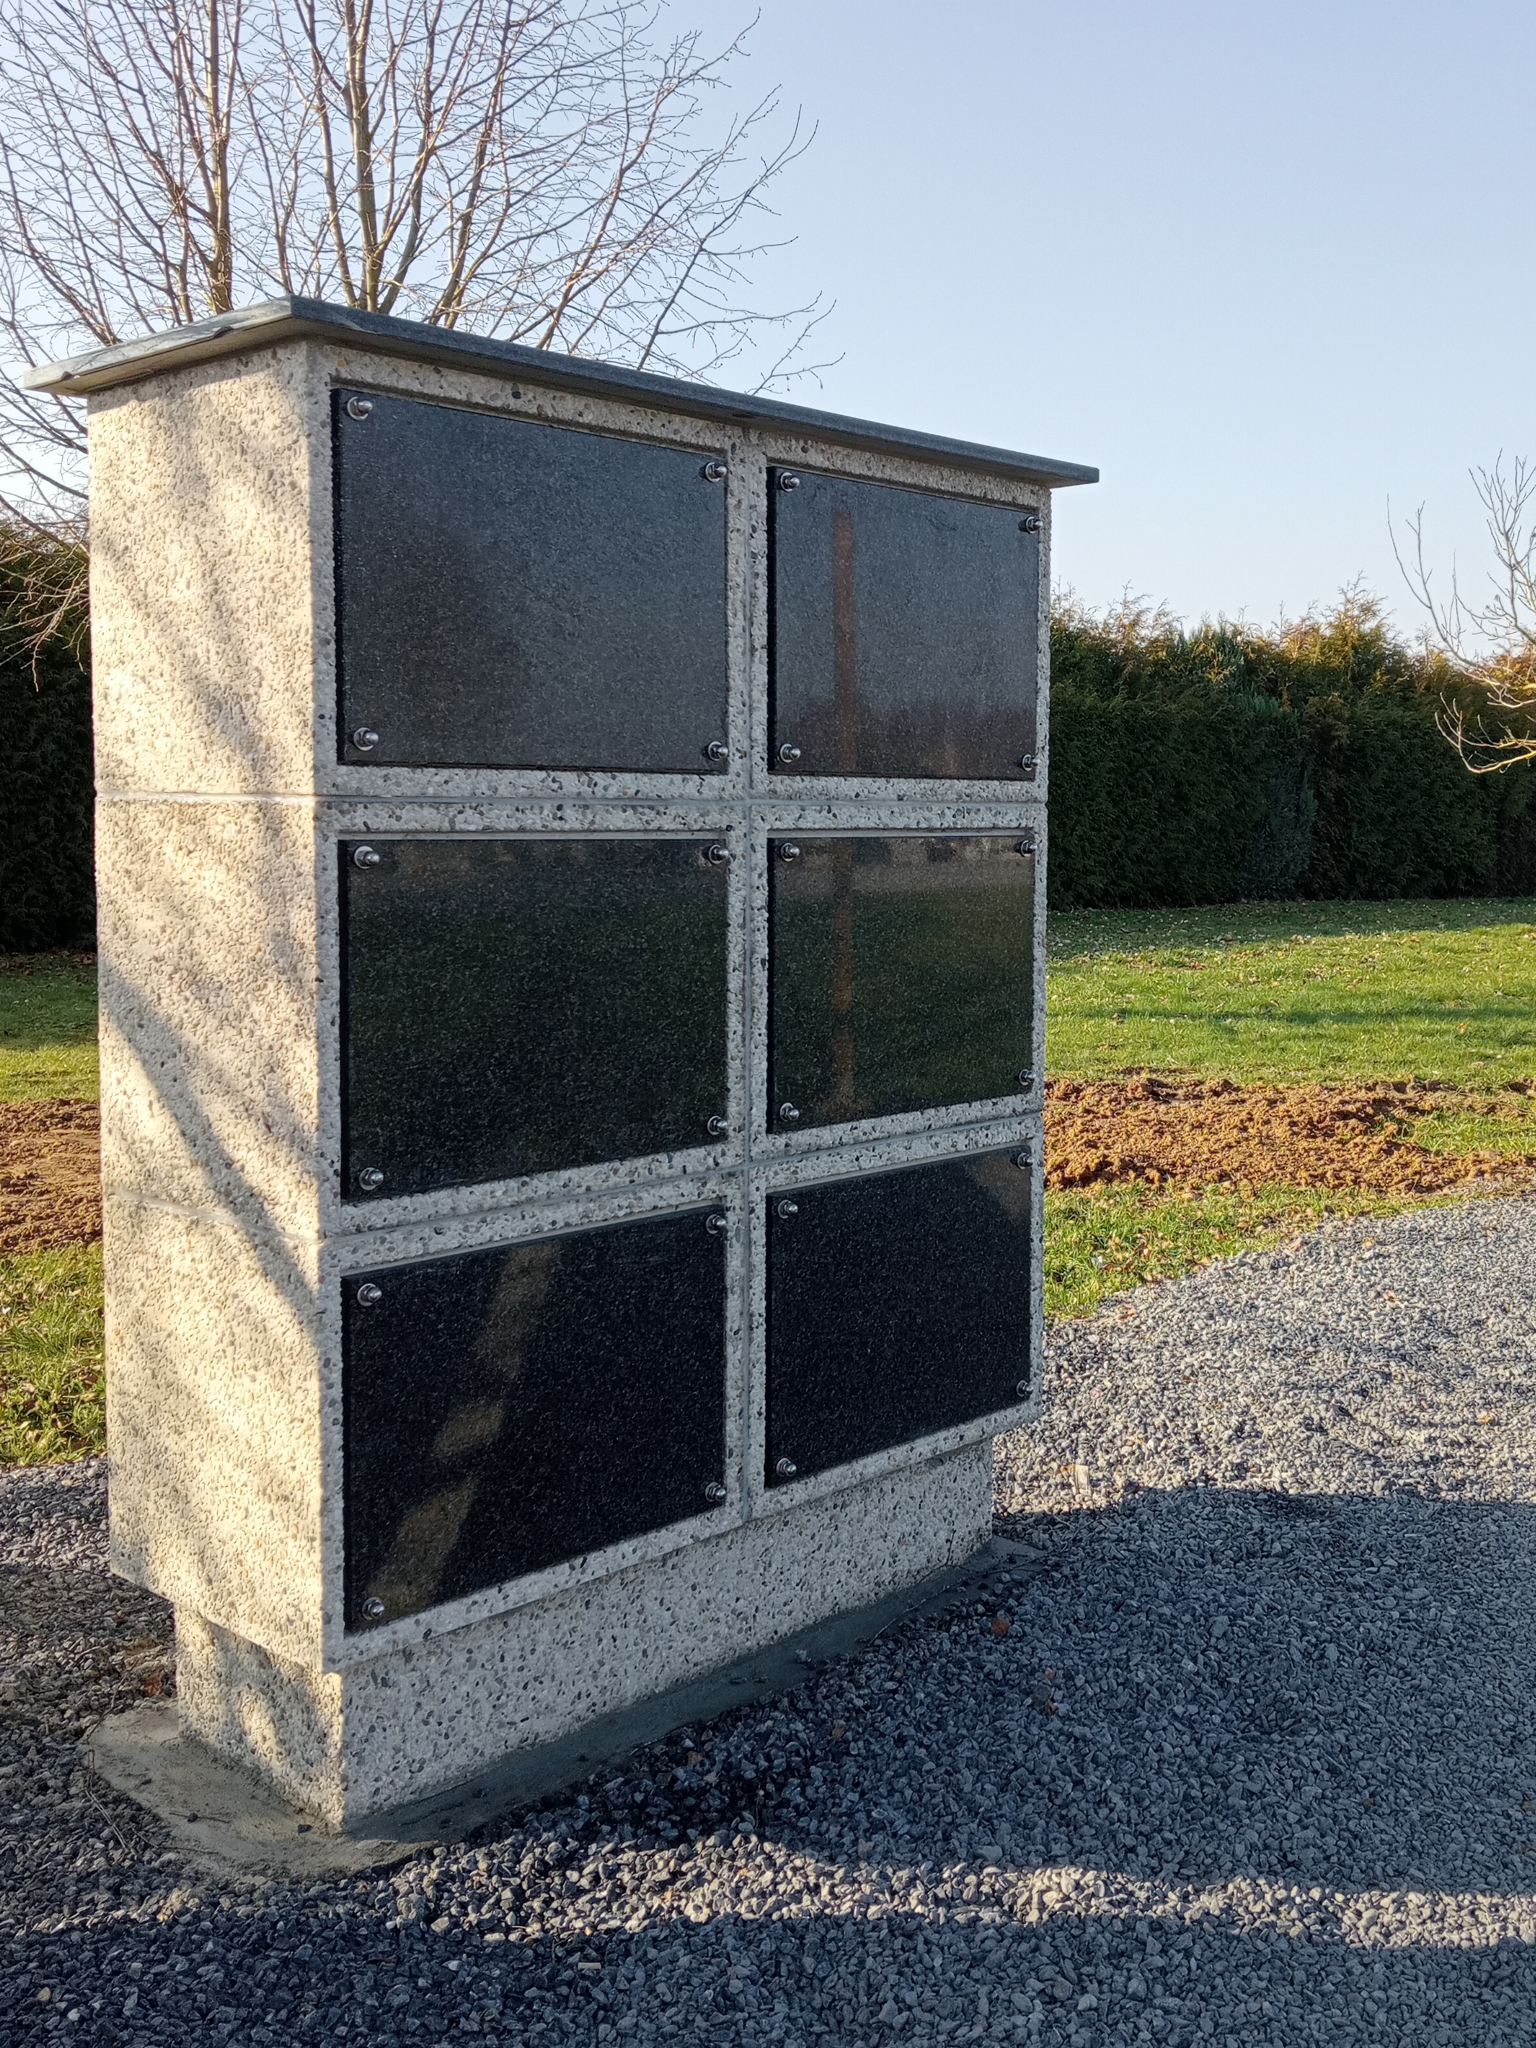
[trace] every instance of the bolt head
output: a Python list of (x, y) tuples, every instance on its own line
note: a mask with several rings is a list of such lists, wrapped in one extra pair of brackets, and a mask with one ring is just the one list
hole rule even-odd
[(728, 474), (728, 466), (723, 460), (713, 459), (702, 466), (701, 475), (705, 481), (716, 483), (724, 481)]
[(1026, 1149), (1013, 1154), (1012, 1163), (1018, 1170), (1028, 1170), (1032, 1163), (1030, 1154)]
[(777, 480), (777, 487), (780, 491), (789, 492), (799, 488), (802, 480), (798, 474), (786, 471), (779, 474)]
[(778, 1113), (781, 1121), (788, 1123), (793, 1123), (798, 1121), (801, 1115), (799, 1108), (791, 1102), (784, 1102), (780, 1104)]
[(709, 1214), (705, 1219), (705, 1228), (712, 1235), (722, 1235), (728, 1227), (728, 1219), (724, 1213), (716, 1211)]
[(779, 846), (779, 857), (781, 861), (788, 863), (794, 862), (800, 858), (802, 849), (796, 842), (785, 842)]
[(722, 866), (729, 864), (732, 858), (731, 850), (728, 845), (722, 842), (714, 842), (706, 849), (706, 858), (711, 865)]
[(364, 1282), (356, 1288), (355, 1299), (361, 1307), (373, 1307), (383, 1300), (383, 1291), (375, 1282)]
[(366, 1192), (376, 1192), (384, 1185), (385, 1177), (383, 1170), (376, 1167), (366, 1167), (359, 1171), (357, 1177), (359, 1187)]
[(360, 845), (353, 850), (353, 864), (360, 868), (371, 868), (380, 865), (381, 856), (374, 847), (366, 845)]
[(1034, 753), (1027, 753), (1020, 757), (1018, 765), (1028, 774), (1033, 774), (1038, 766), (1038, 756)]
[(725, 1135), (729, 1128), (728, 1120), (724, 1116), (717, 1114), (709, 1117), (707, 1121), (706, 1129), (711, 1136), (718, 1137)]
[(1028, 514), (1020, 520), (1020, 531), (1029, 534), (1040, 533), (1042, 523), (1038, 514)]
[(1020, 855), (1031, 855), (1034, 850), (1033, 842), (1027, 839), (1021, 839), (1015, 842), (1014, 851)]
[(714, 1505), (722, 1504), (727, 1499), (727, 1488), (718, 1481), (707, 1483), (704, 1489), (705, 1499)]
[(725, 763), (729, 758), (729, 747), (725, 741), (716, 739), (710, 741), (703, 750), (705, 759), (714, 763)]
[(1035, 1076), (1032, 1070), (1024, 1069), (1017, 1072), (1016, 1079), (1020, 1088), (1027, 1090), (1034, 1085)]
[(384, 1602), (375, 1596), (364, 1601), (362, 1611), (367, 1618), (376, 1620), (384, 1617), (386, 1611)]
[(380, 737), (378, 731), (366, 726), (360, 726), (353, 730), (350, 736), (352, 746), (359, 751), (370, 751), (378, 745)]
[(777, 1460), (774, 1468), (776, 1476), (782, 1479), (791, 1479), (797, 1474), (797, 1465), (787, 1457), (782, 1457)]
[(359, 421), (366, 420), (371, 414), (374, 408), (373, 400), (360, 396), (351, 396), (346, 403), (346, 413), (353, 419)]
[(791, 765), (801, 759), (802, 751), (799, 746), (789, 742), (784, 742), (777, 748), (777, 758), (782, 764)]
[(788, 1220), (799, 1214), (799, 1204), (790, 1197), (783, 1197), (775, 1205), (775, 1212), (780, 1218)]
[(1029, 1384), (1028, 1380), (1020, 1380), (1016, 1385), (1016, 1394), (1021, 1399), (1026, 1398), (1029, 1393)]

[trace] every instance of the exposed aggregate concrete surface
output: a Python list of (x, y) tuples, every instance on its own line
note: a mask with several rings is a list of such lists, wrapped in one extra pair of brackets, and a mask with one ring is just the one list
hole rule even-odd
[(679, 1735), (570, 1795), (396, 1871), (318, 1885), (226, 1877), (166, 1850), (157, 1824), (84, 1770), (80, 1735), (122, 1695), (101, 1631), (145, 1626), (138, 1597), (104, 1578), (99, 1470), (11, 1474), (0, 1491), (0, 1572), (55, 1575), (73, 1631), (7, 1649), (25, 1670), (0, 1707), (0, 2041), (22, 2043), (575, 2041), (1197, 2043), (1529, 2044), (1536, 2036), (1536, 1372), (1536, 1203), (1487, 1201), (1342, 1226), (1133, 1295), (1049, 1336), (1046, 1422), (998, 1445), (1001, 1526), (1048, 1552), (1046, 1572), (957, 1615), (896, 1630), (777, 1701)]

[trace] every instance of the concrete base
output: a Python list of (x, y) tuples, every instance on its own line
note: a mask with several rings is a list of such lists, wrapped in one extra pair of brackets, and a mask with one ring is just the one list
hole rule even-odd
[(333, 1829), (373, 1828), (373, 1816), (428, 1800), (511, 1754), (537, 1749), (834, 1617), (860, 1609), (964, 1562), (988, 1537), (992, 1520), (992, 1450), (987, 1439), (736, 1526), (620, 1571), (402, 1645), (349, 1641), (347, 1660), (327, 1671), (296, 1665), (188, 1611), (177, 1608), (177, 1674), (182, 1724), (193, 1737), (232, 1763), (254, 1770), (276, 1794)]
[(699, 1678), (601, 1718), (562, 1739), (502, 1758), (470, 1781), (375, 1817), (367, 1831), (327, 1831), (253, 1777), (185, 1734), (173, 1703), (136, 1708), (100, 1723), (92, 1742), (93, 1764), (102, 1779), (162, 1819), (179, 1848), (227, 1866), (300, 1878), (386, 1867), (442, 1840), (458, 1839), (504, 1815), (582, 1780), (681, 1726), (693, 1727), (797, 1685), (828, 1660), (855, 1653), (895, 1624), (948, 1611), (985, 1591), (1004, 1568), (1017, 1580), (1043, 1569), (1043, 1555), (1027, 1546), (996, 1537), (963, 1563), (861, 1609), (820, 1623)]

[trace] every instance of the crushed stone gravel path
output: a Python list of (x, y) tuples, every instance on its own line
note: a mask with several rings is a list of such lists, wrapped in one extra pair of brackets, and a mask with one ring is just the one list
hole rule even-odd
[(981, 1608), (912, 1626), (810, 1676), (799, 1691), (638, 1753), (622, 1768), (476, 1839), (380, 1874), (317, 1885), (222, 1877), (167, 1849), (153, 1822), (82, 1768), (81, 1726), (122, 1696), (108, 1628), (164, 1637), (164, 1609), (105, 1578), (96, 1467), (10, 1475), (0, 1482), (0, 1573), (51, 1573), (64, 1620), (39, 1644), (8, 1619), (7, 1676), (26, 1679), (0, 1707), (0, 2042), (112, 2043), (673, 2043), (1015, 2042), (1061, 2048), (1130, 2043), (1530, 2048), (1536, 2014), (1536, 1202), (1512, 1198), (1350, 1223), (1132, 1295), (1049, 1335), (1046, 1421), (998, 1444), (1000, 1526), (1047, 1550), (1048, 1569)]

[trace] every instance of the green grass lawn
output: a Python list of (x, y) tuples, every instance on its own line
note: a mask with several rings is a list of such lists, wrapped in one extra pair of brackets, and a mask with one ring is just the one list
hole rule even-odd
[(99, 1081), (96, 1033), (96, 975), (94, 962), (85, 955), (41, 954), (30, 956), (0, 956), (0, 1102), (50, 1098), (99, 1099)]
[[(1059, 913), (1048, 933), (1047, 1072), (1054, 1078), (1104, 1079), (1145, 1070), (1248, 1083), (1418, 1080), (1438, 1085), (1445, 1107), (1402, 1124), (1402, 1134), (1437, 1151), (1536, 1154), (1536, 900), (1514, 900), (1222, 906), (1174, 911)], [(1048, 1314), (1083, 1314), (1106, 1295), (1313, 1227), (1325, 1214), (1384, 1213), (1455, 1197), (1399, 1198), (1274, 1187), (1243, 1197), (1221, 1188), (1186, 1196), (1133, 1187), (1055, 1193), (1047, 1197), (1046, 1299)]]
[(1234, 906), (1168, 912), (1057, 914), (1049, 930), (1047, 1068), (1051, 1074), (1101, 1078), (1136, 1069), (1172, 1070), (1244, 1081), (1324, 1082), (1422, 1078), (1483, 1090), (1536, 1075), (1536, 900)]
[(0, 1465), (33, 1463), (77, 1457), (102, 1449), (104, 1424), (101, 1250), (99, 1244), (0, 1257)]

